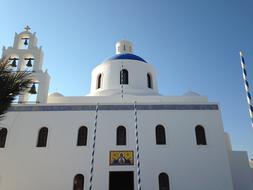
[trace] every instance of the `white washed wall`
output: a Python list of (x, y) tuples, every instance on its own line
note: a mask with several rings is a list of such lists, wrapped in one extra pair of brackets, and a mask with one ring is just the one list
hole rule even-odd
[[(55, 111), (53, 112), (13, 112), (9, 113), (5, 123), (9, 131), (7, 141), (6, 148), (0, 150), (0, 188), (6, 190), (35, 190), (55, 189), (68, 190), (73, 188), (73, 179), (76, 174), (81, 173), (85, 175), (85, 189), (88, 189), (92, 141), (92, 134), (94, 125), (95, 111)], [(215, 189), (219, 190), (233, 190), (232, 181), (224, 138), (224, 134), (219, 111), (215, 110), (211, 111), (205, 110), (200, 111), (168, 110), (161, 111), (153, 110), (146, 111), (138, 111), (139, 140), (140, 146), (141, 171), (142, 189), (146, 190), (153, 189), (158, 189), (158, 176), (160, 172), (166, 172), (170, 178), (172, 190), (180, 190), (184, 189), (195, 190), (211, 190)], [(135, 166), (109, 166), (109, 150), (135, 150), (134, 115), (134, 111), (99, 111), (98, 118), (97, 138), (95, 158), (94, 185), (94, 189), (99, 190), (107, 189), (109, 185), (109, 171), (128, 170), (136, 170)], [(38, 131), (43, 126), (49, 127), (48, 148), (37, 148), (36, 145)], [(207, 146), (196, 146), (194, 127), (199, 124), (205, 127), (207, 139)], [(76, 144), (78, 128), (82, 125), (88, 126), (88, 143), (86, 147), (77, 147)], [(155, 125), (162, 124), (166, 129), (167, 145), (155, 145)], [(116, 127), (123, 124), (127, 129), (127, 146), (116, 146)], [(136, 172), (135, 175), (135, 190), (136, 188)]]

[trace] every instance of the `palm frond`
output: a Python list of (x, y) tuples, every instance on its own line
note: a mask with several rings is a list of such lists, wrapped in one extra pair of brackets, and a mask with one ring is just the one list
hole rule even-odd
[(23, 71), (13, 72), (9, 63), (8, 59), (4, 58), (3, 58), (1, 59), (0, 60), (0, 119), (2, 119), (4, 115), (17, 95), (19, 95), (28, 89), (31, 85), (32, 84), (31, 73), (27, 71)]

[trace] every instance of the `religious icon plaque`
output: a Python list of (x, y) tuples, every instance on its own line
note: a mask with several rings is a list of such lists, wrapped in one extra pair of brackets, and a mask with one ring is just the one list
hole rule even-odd
[(110, 151), (110, 159), (109, 157), (110, 161), (109, 160), (110, 164), (110, 165), (114, 166), (125, 165), (134, 165), (134, 152), (132, 151)]

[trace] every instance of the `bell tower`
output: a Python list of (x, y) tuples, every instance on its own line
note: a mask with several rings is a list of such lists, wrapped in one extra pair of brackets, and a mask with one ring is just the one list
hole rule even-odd
[(42, 47), (37, 47), (37, 40), (36, 33), (30, 33), (31, 28), (27, 25), (22, 33), (17, 34), (16, 32), (15, 35), (13, 47), (3, 47), (3, 55), (1, 56), (8, 58), (14, 72), (24, 71), (28, 71), (32, 73), (31, 76), (33, 83), (30, 89), (26, 92), (21, 95), (17, 98), (18, 103), (46, 103), (47, 101), (50, 77), (47, 71), (42, 71), (43, 58), (43, 54)]

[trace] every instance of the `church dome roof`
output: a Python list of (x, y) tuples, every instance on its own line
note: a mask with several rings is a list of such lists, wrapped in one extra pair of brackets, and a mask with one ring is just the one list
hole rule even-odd
[(156, 77), (155, 69), (142, 58), (134, 54), (133, 53), (133, 44), (129, 41), (125, 40), (121, 40), (116, 43), (115, 47), (116, 55), (104, 60), (101, 64), (95, 67), (92, 71), (91, 87), (89, 96), (102, 96), (121, 95), (125, 94), (130, 95), (159, 95), (158, 92)]
[(122, 54), (117, 54), (113, 56), (106, 60), (118, 60), (123, 59), (134, 60), (141, 61), (147, 63), (144, 59), (134, 54), (129, 53), (126, 53)]

